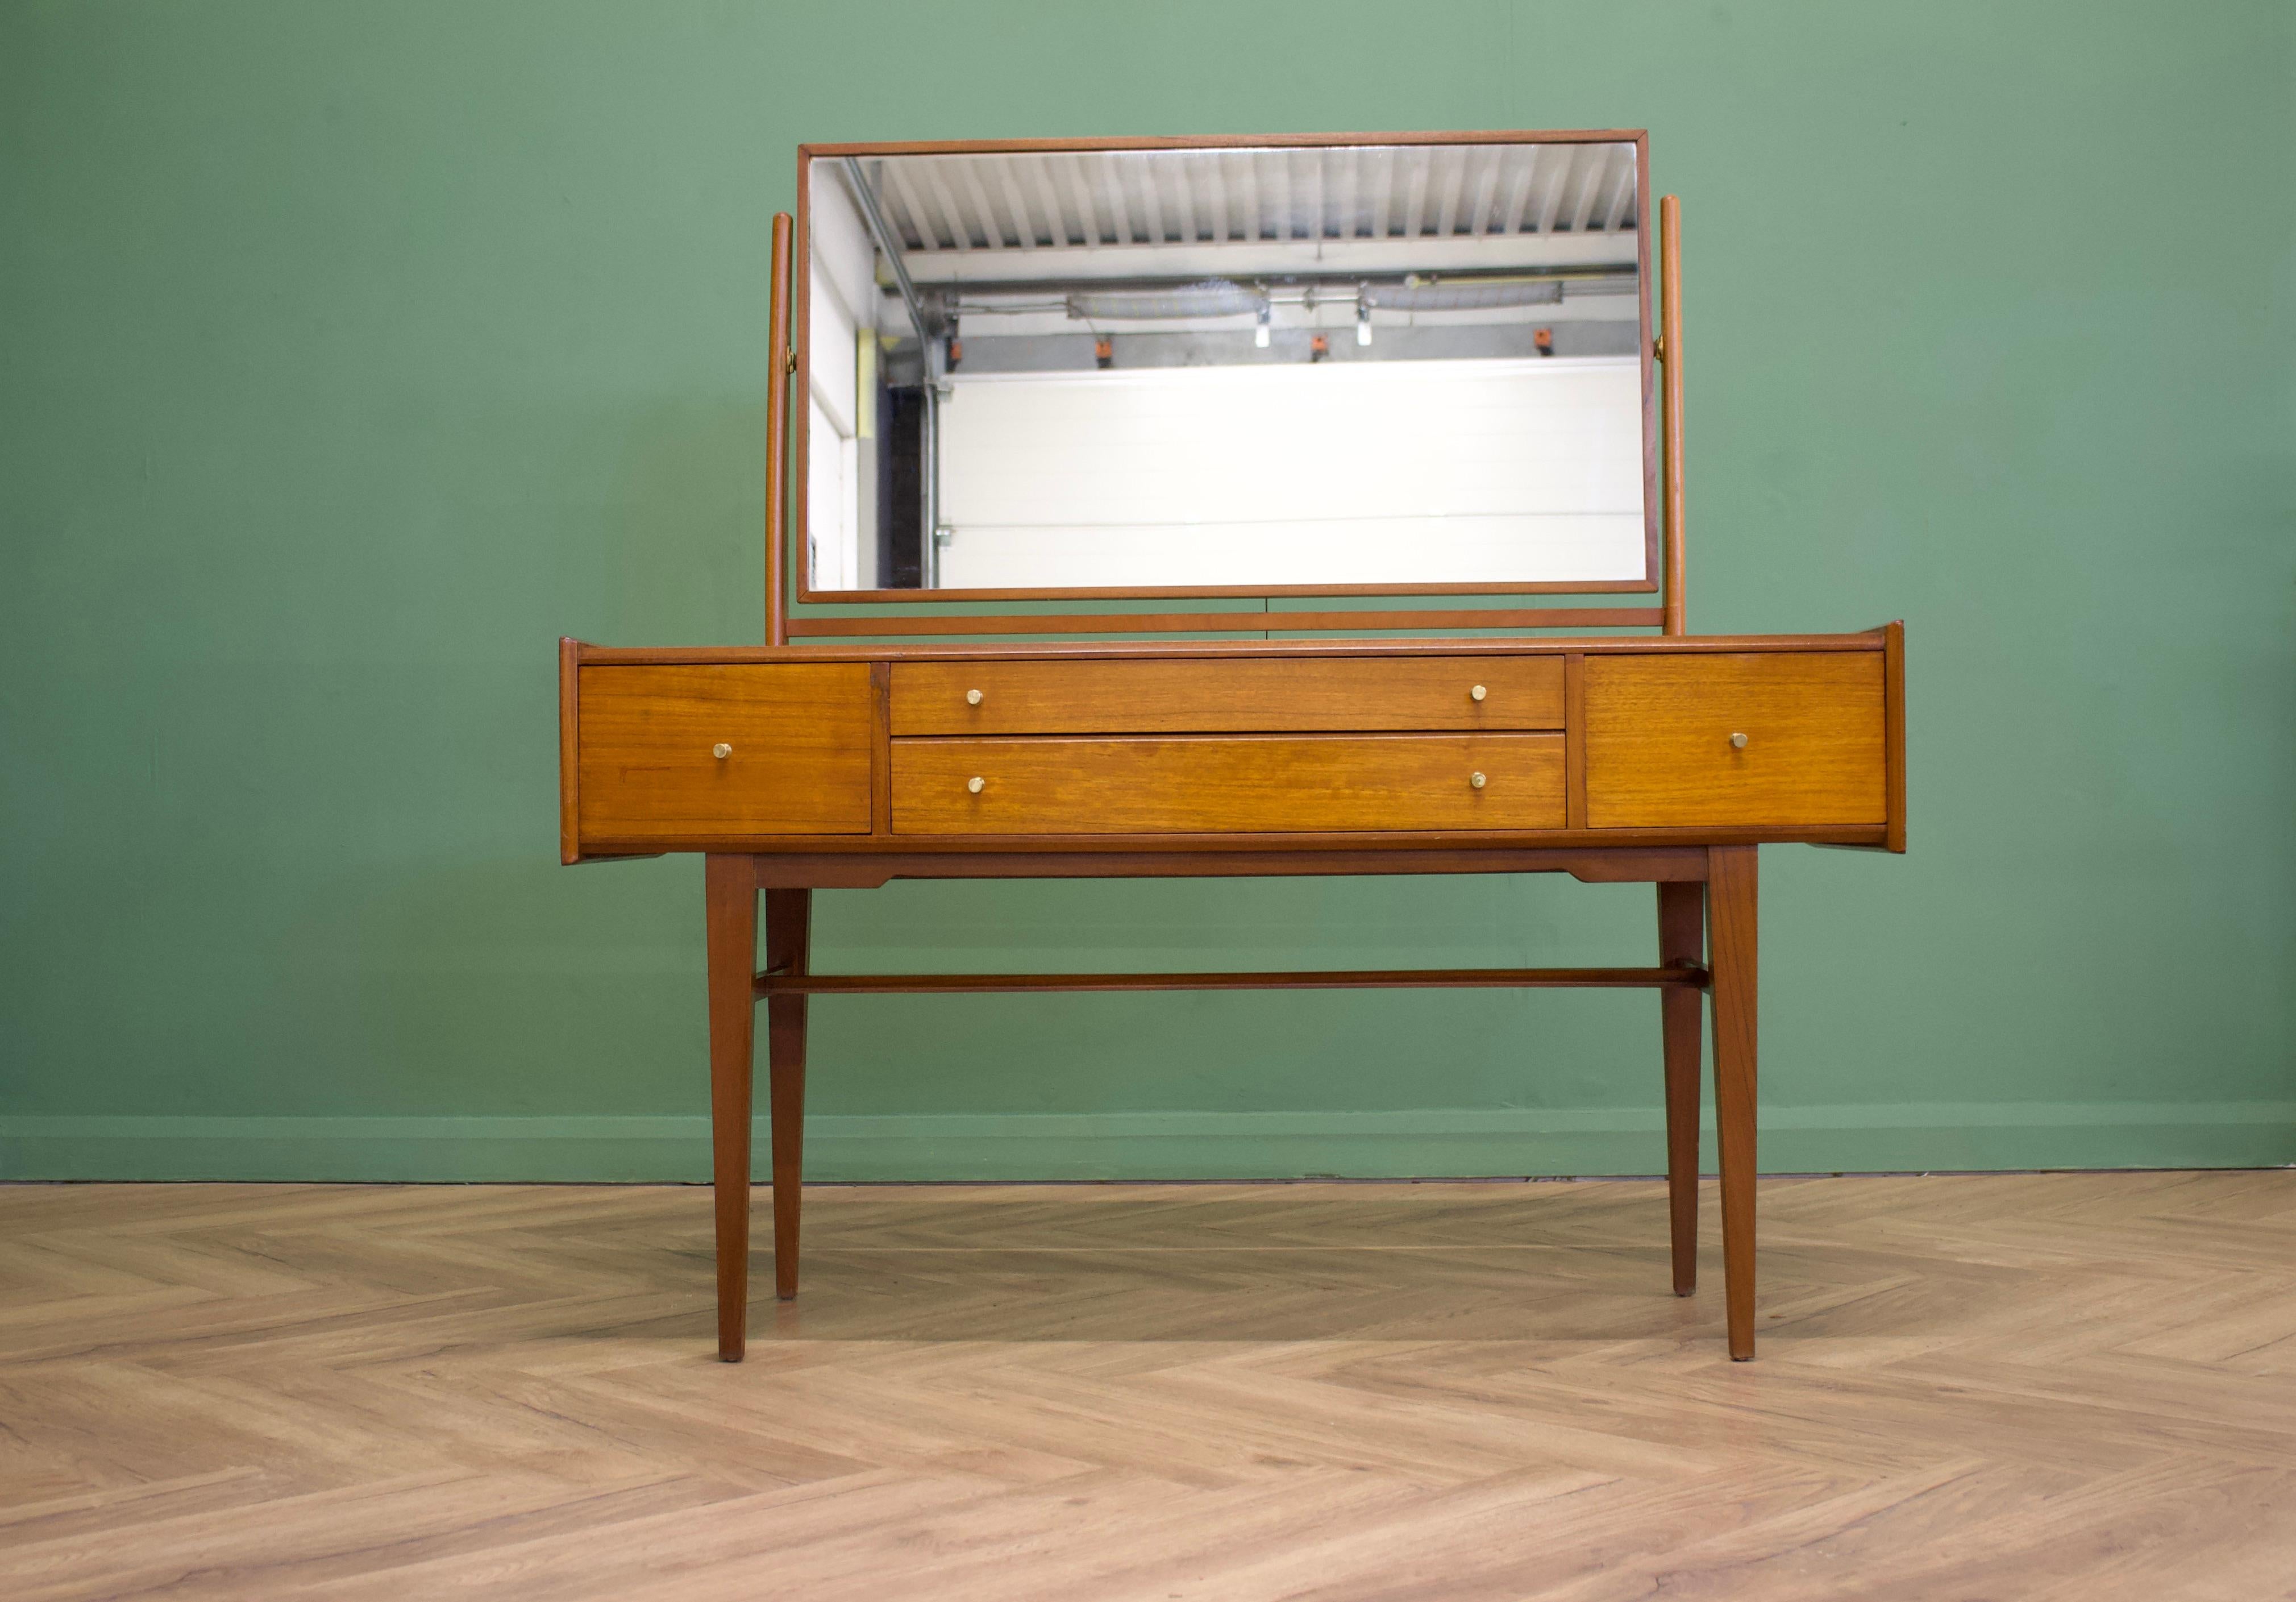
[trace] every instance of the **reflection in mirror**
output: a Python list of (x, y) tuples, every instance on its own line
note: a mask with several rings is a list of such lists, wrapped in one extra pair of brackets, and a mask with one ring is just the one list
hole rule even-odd
[(804, 524), (808, 587), (815, 590), (1166, 589), (1635, 583), (1646, 579), (1636, 146), (1618, 142), (865, 155), (810, 161)]

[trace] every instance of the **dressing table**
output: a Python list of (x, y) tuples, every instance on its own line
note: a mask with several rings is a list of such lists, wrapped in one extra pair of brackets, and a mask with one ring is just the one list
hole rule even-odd
[[(1674, 1292), (1694, 1290), (1702, 997), (1710, 997), (1729, 1355), (1754, 1355), (1758, 848), (1771, 842), (1905, 850), (1903, 628), (1784, 637), (1695, 637), (1685, 629), (1679, 211), (1670, 196), (1648, 219), (1646, 137), (1626, 131), (804, 146), (796, 217), (774, 219), (765, 644), (697, 650), (560, 645), (561, 842), (563, 861), (704, 852), (720, 1357), (738, 1361), (745, 1343), (755, 1007), (766, 1006), (775, 1291), (797, 1294), (808, 998), (880, 993), (1324, 987), (1644, 987), (1660, 1006)], [(823, 974), (809, 968), (811, 893), (943, 879), (1547, 872), (1656, 886), (1657, 960), (1644, 967), (1115, 974)]]

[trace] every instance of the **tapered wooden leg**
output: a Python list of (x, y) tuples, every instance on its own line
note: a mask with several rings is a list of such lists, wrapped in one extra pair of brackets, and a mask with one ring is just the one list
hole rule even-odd
[(750, 1224), (757, 911), (756, 868), (747, 856), (709, 855), (705, 866), (715, 1230), (718, 1279), (718, 1356), (726, 1362), (740, 1361), (744, 1357)]
[[(798, 1288), (803, 1147), (808, 998), (801, 995), (773, 998), (767, 1003), (768, 1022), (769, 1094), (775, 1286), (779, 1299), (794, 1300)], [(808, 972), (811, 892), (810, 889), (769, 889), (765, 892), (768, 970), (801, 974)]]
[(1734, 1360), (1750, 1360), (1755, 1352), (1758, 905), (1757, 847), (1713, 848), (1710, 852), (1708, 916), (1714, 1032), (1713, 1047), (1729, 1353)]
[[(1700, 1153), (1701, 993), (1687, 987), (1661, 990), (1669, 1192), (1673, 1287), (1677, 1296), (1689, 1296), (1695, 1290)], [(1657, 885), (1660, 958), (1661, 965), (1702, 964), (1704, 954), (1705, 887), (1699, 883), (1661, 883)]]

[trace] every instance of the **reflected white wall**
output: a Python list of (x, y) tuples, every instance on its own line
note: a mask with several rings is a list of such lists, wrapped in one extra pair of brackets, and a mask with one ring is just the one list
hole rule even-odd
[(1644, 575), (1640, 371), (1635, 357), (1464, 362), (1398, 362), (955, 376), (940, 410), (941, 587), (1568, 582), (1641, 579)]
[(810, 194), (813, 238), (807, 339), (808, 462), (806, 480), (808, 571), (814, 588), (849, 589), (875, 583), (873, 530), (865, 534), (864, 505), (873, 498), (864, 493), (861, 441), (871, 433), (874, 374), (863, 370), (864, 332), (872, 341), (879, 298), (873, 283), (873, 251), (859, 213), (840, 185), (816, 175)]

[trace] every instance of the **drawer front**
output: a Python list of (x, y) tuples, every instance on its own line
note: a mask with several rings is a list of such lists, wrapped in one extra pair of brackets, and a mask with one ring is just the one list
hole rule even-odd
[(867, 664), (588, 665), (579, 669), (578, 804), (581, 841), (622, 844), (780, 834), (866, 833), (870, 826), (870, 682)]
[(1879, 652), (1837, 653), (1590, 656), (1584, 666), (1587, 824), (1594, 828), (1641, 826), (1881, 825), (1887, 817), (1882, 655)]
[(1564, 670), (1560, 656), (1481, 656), (1364, 660), (1249, 658), (894, 664), (890, 694), (891, 732), (897, 736), (1025, 734), (1119, 734), (1415, 730), (1561, 729), (1564, 722)]
[(890, 784), (894, 832), (915, 834), (1084, 834), (1560, 828), (1564, 822), (1562, 735), (1555, 734), (1432, 735), (1191, 736), (1119, 739), (1067, 737), (895, 740)]

